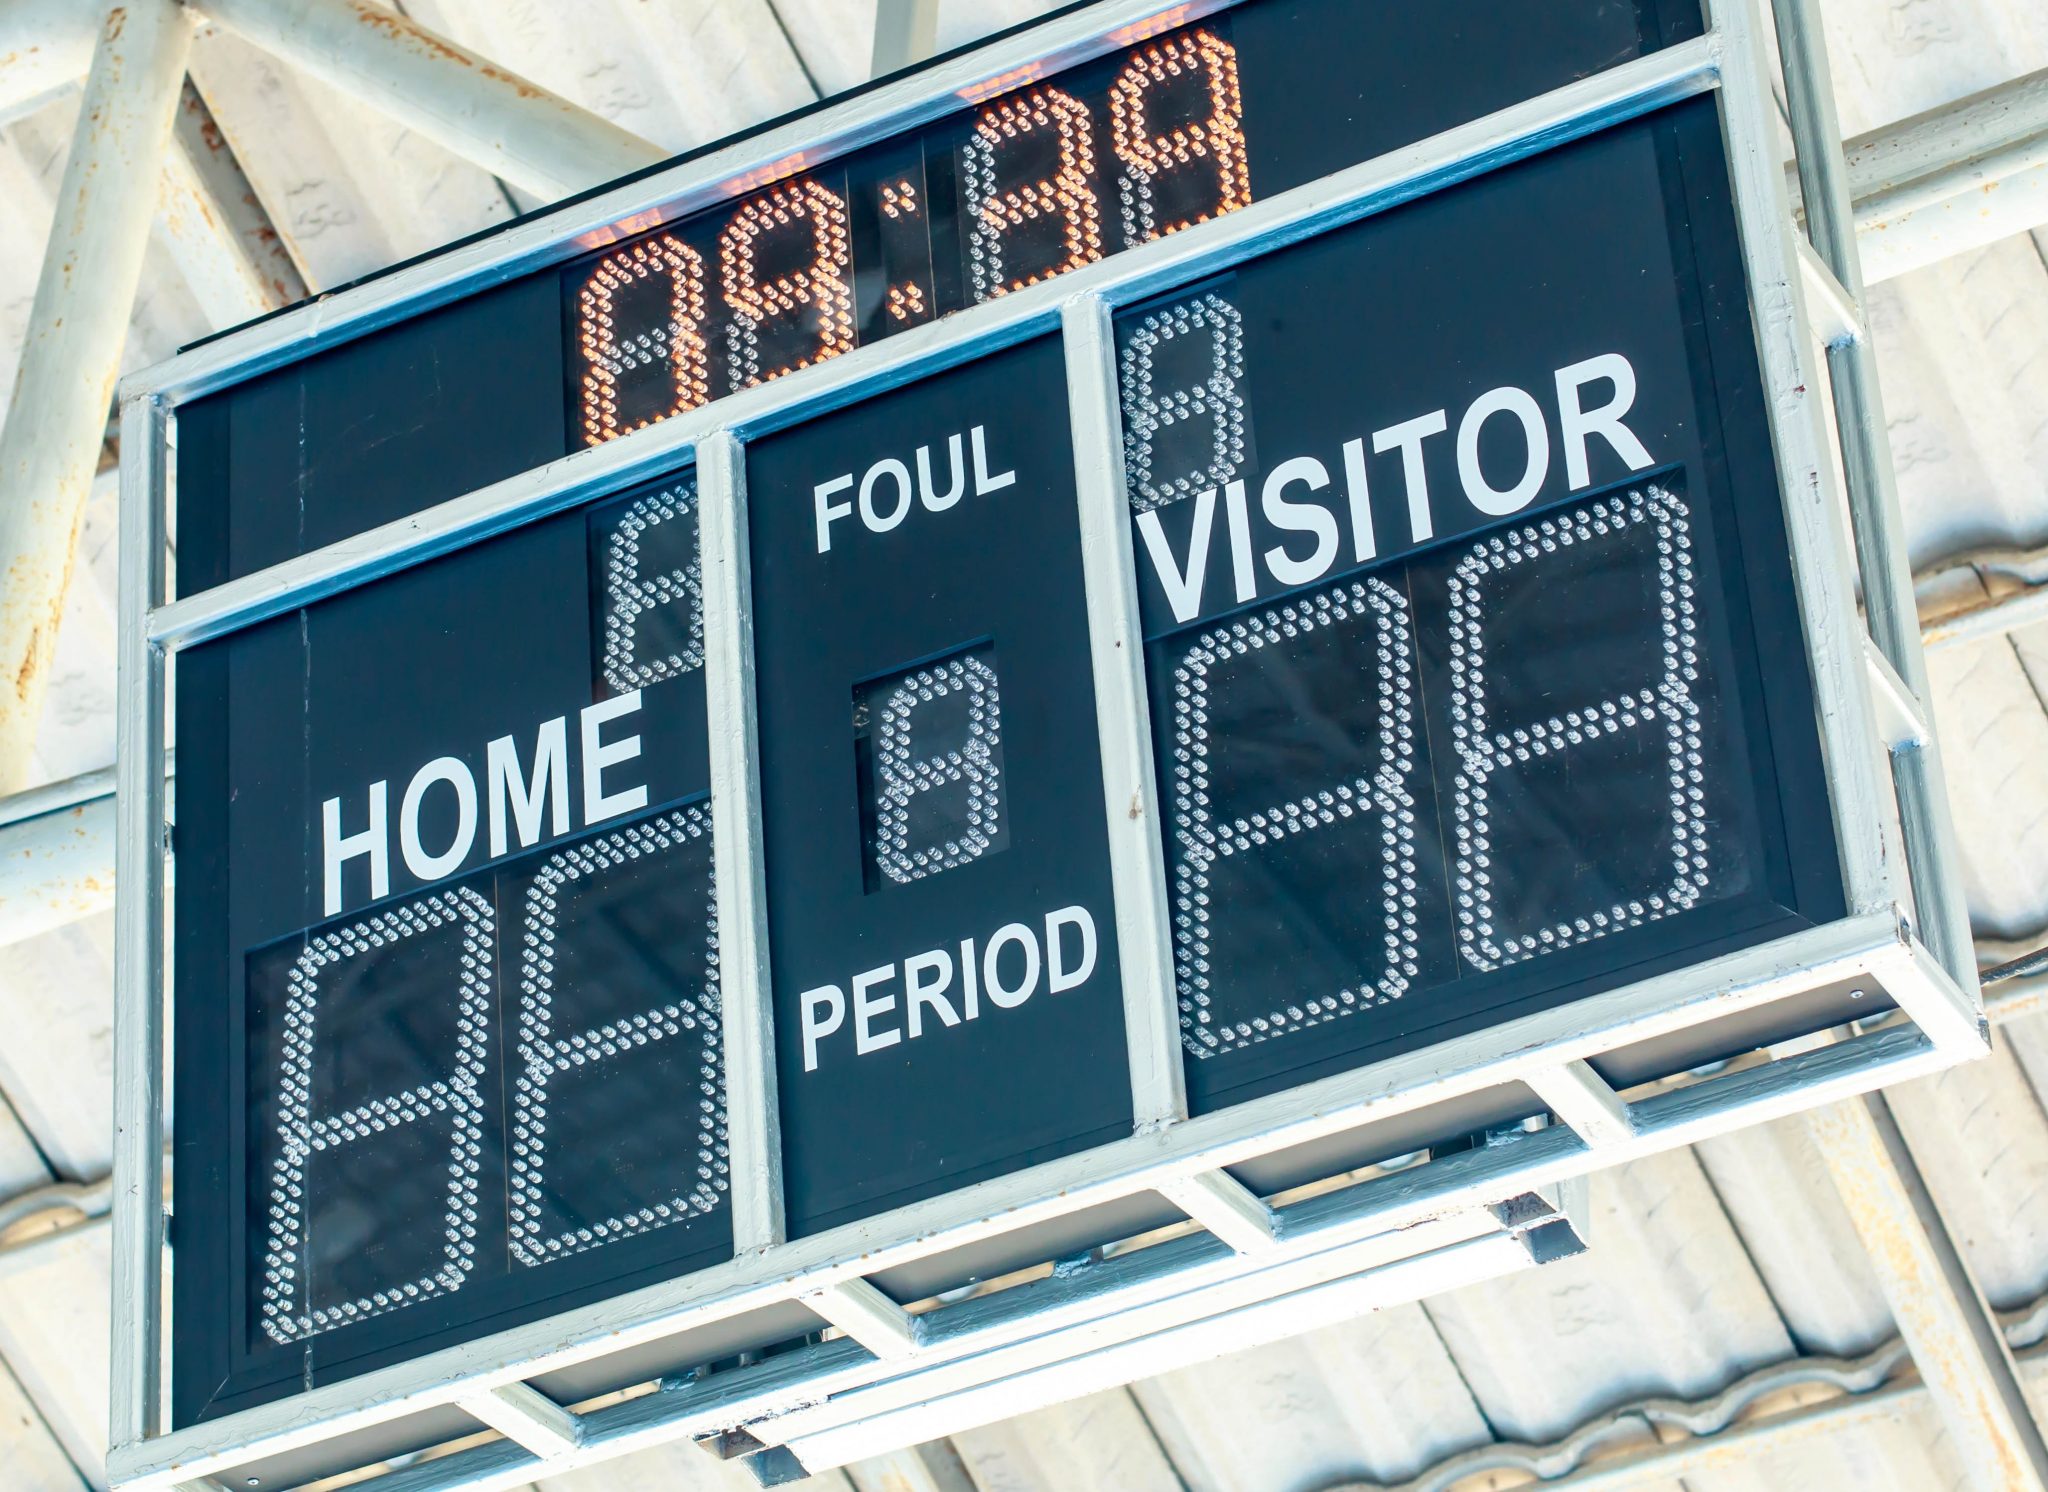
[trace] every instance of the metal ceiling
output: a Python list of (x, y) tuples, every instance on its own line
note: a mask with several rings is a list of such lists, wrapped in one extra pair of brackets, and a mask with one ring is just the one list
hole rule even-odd
[[(1965, 1485), (1970, 1463), (1920, 1380), (1970, 1368), (1908, 1359), (1888, 1293), (1903, 1265), (1867, 1243), (1910, 1212), (1911, 1196), (1844, 1195), (1819, 1146), (1827, 1125), (1785, 1120), (1594, 1177), (1593, 1253), (973, 1431), (810, 1483), (860, 1492), (1320, 1492), (1324, 1489), (1503, 1487), (1534, 1479), (1572, 1487), (1917, 1489)], [(1925, 618), (1943, 640), (1929, 660), (1981, 960), (1989, 965), (2048, 939), (2048, 429), (2048, 228), (2048, 158), (2048, 79), (2004, 87), (2048, 68), (2048, 9), (2031, 0), (1825, 0), (1823, 7), (1873, 288), (1867, 299)], [(107, 1417), (105, 1180), (110, 1160), (111, 873), (92, 806), (45, 814), (35, 835), (0, 829), (0, 1488), (101, 1486)], [(401, 120), (233, 32), (202, 28), (121, 364), (133, 369), (307, 289), (326, 289), (486, 227), (549, 198), (523, 166), (489, 171), (438, 144), (432, 120)], [(874, 52), (873, 0), (405, 0), (404, 14), (667, 152), (685, 149), (864, 80)], [(1991, 1059), (1887, 1095), (1939, 1219), (1997, 1310), (2040, 1415), (2048, 1400), (2048, 978), (1992, 985), (1999, 1020)], [(0, 365), (20, 358), (98, 12), (96, 0), (0, 0)], [(109, 463), (88, 498), (28, 780), (70, 779), (113, 760), (115, 480)], [(747, 1487), (747, 1473), (685, 1444), (549, 1479), (547, 1490)], [(936, 43), (948, 47), (1052, 8), (1028, 0), (945, 0)], [(1896, 124), (1996, 88), (1993, 102), (1904, 132)], [(293, 0), (230, 3), (289, 17)], [(2002, 601), (1990, 623), (1954, 617)]]

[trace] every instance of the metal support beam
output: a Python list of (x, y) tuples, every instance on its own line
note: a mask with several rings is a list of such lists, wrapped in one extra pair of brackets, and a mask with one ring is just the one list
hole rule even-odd
[(1866, 281), (1874, 283), (2048, 223), (2048, 70), (2024, 77), (1845, 142), (1846, 175)]
[(915, 1353), (920, 1344), (917, 1318), (864, 1279), (855, 1278), (801, 1295), (802, 1303), (879, 1358), (889, 1360), (905, 1358)]
[(552, 200), (651, 166), (666, 157), (662, 149), (371, 0), (198, 0), (203, 12), (267, 51), (390, 115), (396, 120), (518, 187)]
[(1592, 1149), (1633, 1140), (1637, 1132), (1627, 1104), (1584, 1060), (1575, 1060), (1532, 1075), (1527, 1081), (1540, 1100)]
[(1923, 642), (1927, 650), (2004, 634), (2048, 619), (2048, 546), (2031, 549), (1999, 547), (1960, 554), (1916, 576), (1916, 585), (1931, 594), (1939, 594), (1950, 576), (1967, 569), (1990, 593), (1986, 598), (1960, 605), (1924, 602), (1920, 608)]
[(1224, 1171), (1209, 1169), (1162, 1184), (1159, 1192), (1189, 1217), (1240, 1254), (1257, 1254), (1271, 1250), (1278, 1240), (1278, 1224), (1274, 1213), (1263, 1201)]
[(114, 805), (112, 769), (104, 769), (0, 800), (0, 948), (108, 910), (114, 902)]
[(912, 66), (929, 58), (936, 51), (938, 0), (878, 0), (871, 63), (871, 77), (879, 77)]
[[(1820, 1110), (1808, 1119), (1901, 1330), (1974, 1483), (1987, 1489), (2048, 1489), (2048, 1449), (2004, 1338), (1926, 1187), (1885, 1098), (1875, 1094)], [(1936, 740), (1926, 723), (1929, 686), (1873, 346), (1867, 334), (1831, 339), (1827, 354), (1844, 477), (1863, 589), (1872, 673), (1897, 718), (1889, 730), (1893, 779), (1921, 937), (1958, 986), (1974, 996), (1978, 972), (1962, 890), (1952, 879), (1954, 837)], [(1773, 8), (1809, 241), (1852, 333), (1862, 325), (1864, 283), (1850, 169), (1842, 151), (1819, 0), (1778, 0)], [(1941, 1008), (1912, 1011), (1939, 1040), (1942, 1019), (1978, 1025), (1976, 1010), (1940, 1001)]]
[(0, 440), (0, 669), (0, 793), (18, 789), (26, 778), (86, 497), (96, 470), (157, 196), (159, 166), (169, 137), (192, 31), (190, 13), (174, 0), (131, 0), (106, 12), (60, 189), (11, 405)]
[(1952, 1449), (1979, 1487), (2011, 1492), (2048, 1487), (2048, 1452), (2005, 1338), (1923, 1181), (1883, 1096), (1872, 1094), (1815, 1111), (1807, 1120), (1913, 1358), (1949, 1430)]
[[(1924, 718), (1930, 692), (1874, 350), (1869, 339), (1860, 336), (1829, 345), (1827, 355), (1848, 503), (1857, 520), (1852, 524), (1869, 634)], [(1861, 311), (1864, 286), (1847, 167), (1836, 143), (1840, 137), (1818, 0), (1779, 0), (1774, 10), (1811, 247), (1853, 309)], [(1961, 990), (1975, 996), (1977, 972), (1963, 892), (1949, 872), (1958, 862), (1938, 742), (1931, 733), (1892, 754), (1892, 769), (1921, 937)], [(1957, 1010), (1953, 1018), (1975, 1024), (1975, 1014)]]
[(479, 1421), (539, 1456), (552, 1457), (568, 1454), (580, 1445), (583, 1437), (578, 1417), (524, 1382), (506, 1384), (459, 1401), (459, 1406)]
[(166, 243), (190, 291), (216, 329), (226, 329), (306, 297), (308, 288), (254, 188), (234, 156), (198, 89), (187, 79), (173, 129), (172, 147), (163, 161), (161, 219)]

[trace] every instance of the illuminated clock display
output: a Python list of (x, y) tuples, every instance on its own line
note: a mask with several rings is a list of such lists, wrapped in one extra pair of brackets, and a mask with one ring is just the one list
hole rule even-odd
[(1116, 57), (999, 96), (917, 134), (898, 138), (606, 250), (567, 270), (575, 430), (580, 444), (598, 443), (973, 304), (984, 302), (1241, 207), (1253, 199), (1239, 63), (1226, 20), (1150, 40)]

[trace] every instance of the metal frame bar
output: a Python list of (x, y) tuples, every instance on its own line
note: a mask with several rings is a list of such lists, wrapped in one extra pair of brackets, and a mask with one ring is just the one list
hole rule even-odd
[(2000, 1325), (1930, 1194), (1883, 1094), (1870, 1093), (1817, 1110), (1806, 1118), (1851, 1221), (1861, 1239), (1887, 1303), (1973, 1484), (1989, 1492), (2039, 1492), (2048, 1485), (2048, 1447)]
[[(1931, 712), (1928, 679), (1874, 351), (1868, 332), (1847, 161), (1841, 144), (1822, 22), (1815, 0), (1777, 0), (1774, 11), (1810, 250), (1803, 254), (1807, 283), (1818, 286), (1835, 322), (1825, 352), (1869, 633), (1863, 647), (1892, 773), (1911, 900), (1927, 946), (1960, 998), (1946, 1009), (1914, 1012), (1931, 1036), (1959, 1040), (1954, 1025), (1983, 1021), (1978, 974)], [(2007, 1343), (1961, 1251), (1955, 1246), (1882, 1094), (1866, 1094), (1808, 1117), (1901, 1330), (1972, 1480), (1982, 1488), (2048, 1488), (2048, 1447)]]
[(116, 840), (117, 877), (128, 893), (116, 900), (114, 1142), (110, 1445), (118, 1446), (158, 1434), (162, 1396), (162, 1275), (164, 1267), (163, 1120), (165, 1033), (165, 778), (166, 662), (164, 651), (147, 639), (147, 613), (163, 599), (167, 564), (160, 506), (168, 475), (167, 413), (160, 400), (146, 396), (125, 402), (121, 411), (122, 490), (142, 499), (121, 503), (120, 515)]
[[(122, 916), (120, 1144), (125, 1186), (117, 1210), (116, 1419), (110, 1469), (117, 1485), (169, 1486), (274, 1456), (779, 1302), (802, 1301), (921, 1368), (949, 1311), (910, 1320), (866, 1279), (892, 1267), (1146, 1191), (1193, 1201), (1245, 1271), (1288, 1242), (1287, 1220), (1220, 1173), (1223, 1168), (1439, 1101), (1514, 1084), (1571, 1089), (1585, 1136), (1560, 1126), (1419, 1168), (1373, 1196), (1372, 1227), (1395, 1229), (1951, 1063), (1985, 1050), (1976, 1003), (1899, 920), (1905, 889), (1882, 849), (1896, 828), (1818, 410), (1812, 396), (1797, 264), (1751, 0), (1720, 0), (1709, 36), (1622, 65), (1195, 228), (489, 487), (200, 595), (162, 604), (168, 418), (179, 401), (608, 240), (615, 222), (644, 226), (741, 190), (821, 136), (834, 152), (924, 122), (1025, 61), (1060, 66), (1147, 34), (1157, 5), (1110, 0), (826, 111), (189, 353), (126, 386), (134, 494), (124, 513), (123, 660), (122, 778)], [(1105, 771), (1114, 827), (1136, 797), (1141, 817), (1114, 855), (1118, 926), (1157, 962), (1170, 947), (1138, 666), (1126, 527), (1120, 520), (1121, 429), (1109, 332), (1113, 308), (1716, 87), (1730, 156), (1851, 914), (1834, 923), (1201, 1118), (1185, 1118), (1169, 980), (1158, 966), (1126, 991), (1139, 1122), (1130, 1138), (797, 1241), (781, 1241), (747, 613), (743, 440), (1042, 333), (1065, 332), (1083, 531), (1094, 536), (1086, 577)], [(163, 1052), (162, 664), (166, 655), (695, 460), (700, 484), (721, 928), (728, 931), (729, 1108), (735, 1149), (736, 1258), (698, 1273), (167, 1435), (152, 1436), (160, 1393), (161, 1213), (128, 1178), (150, 1175), (129, 1128), (157, 1140)], [(1912, 1020), (1633, 1104), (1607, 1103), (1582, 1078), (1599, 1054), (1848, 978), (1877, 981)], [(1200, 1), (1171, 13), (1176, 25), (1224, 4)], [(903, 1372), (862, 1351), (861, 1373)], [(664, 1438), (699, 1421), (665, 1420)]]
[[(1064, 1272), (1038, 1286), (1042, 1298), (1027, 1300), (1023, 1291), (988, 1295), (931, 1317), (925, 1359), (912, 1371), (885, 1370), (849, 1341), (827, 1341), (712, 1378), (665, 1381), (658, 1392), (582, 1415), (584, 1450), (548, 1463), (499, 1443), (363, 1482), (364, 1492), (439, 1492), (452, 1484), (511, 1492), (539, 1472), (583, 1464), (677, 1438), (744, 1430), (743, 1446), (778, 1448), (794, 1436), (840, 1428), (850, 1416), (835, 1413), (829, 1401), (839, 1395), (858, 1415), (920, 1399), (941, 1412), (1004, 1378), (1015, 1379), (1069, 1356), (1120, 1350), (1158, 1353), (1161, 1334), (1265, 1293), (1225, 1247), (1196, 1234)], [(1569, 1185), (1515, 1194), (1505, 1206), (1457, 1211), (1418, 1222), (1398, 1238), (1372, 1230), (1373, 1190), (1395, 1180), (1385, 1179), (1299, 1203), (1287, 1211), (1294, 1241), (1286, 1255), (1263, 1262), (1261, 1273), (1293, 1283), (1381, 1281), (1382, 1300), (1396, 1298), (1386, 1274), (1478, 1244), (1495, 1255), (1495, 1273), (1575, 1252), (1581, 1245), (1583, 1201)], [(1257, 1304), (1235, 1311), (1240, 1325), (1258, 1319)], [(1440, 1287), (1464, 1282), (1435, 1275)]]
[(1138, 596), (1129, 528), (1111, 306), (1097, 295), (1070, 300), (1062, 313), (1070, 419), (1075, 450), (1080, 535), (1120, 962), (1124, 983), (1124, 1019), (1135, 1123), (1141, 1133), (1188, 1117), (1164, 860), (1158, 827), (1162, 823), (1154, 770)]
[[(1939, 747), (1927, 718), (1928, 681), (1873, 345), (1866, 336), (1836, 338), (1828, 347), (1827, 359), (1869, 634), (1906, 689), (1919, 727), (1916, 740), (1900, 744), (1890, 753), (1913, 905), (1924, 936), (1970, 1007), (1981, 1007), (1968, 913), (1956, 871), (1954, 835), (1939, 765)], [(1813, 0), (1785, 0), (1775, 13), (1809, 240), (1861, 325), (1862, 282), (1854, 218), (1820, 19)]]
[(716, 897), (720, 932), (721, 991), (732, 1217), (736, 1252), (743, 1255), (774, 1246), (786, 1239), (776, 1062), (768, 953), (753, 665), (751, 586), (743, 450), (730, 435), (706, 441), (697, 454), (699, 522)]

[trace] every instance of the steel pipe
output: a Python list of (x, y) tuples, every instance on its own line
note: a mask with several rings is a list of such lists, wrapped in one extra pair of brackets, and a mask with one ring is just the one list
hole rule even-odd
[(170, 150), (163, 161), (162, 225), (166, 243), (193, 296), (216, 329), (226, 329), (307, 297), (308, 288), (258, 195), (233, 154), (198, 90), (188, 79), (183, 88)]
[(262, 48), (379, 110), (514, 185), (552, 200), (648, 167), (665, 158), (664, 150), (371, 0), (199, 0), (204, 13)]
[(98, 460), (158, 193), (160, 165), (170, 133), (192, 32), (190, 13), (174, 0), (128, 0), (105, 12), (34, 298), (15, 391), (0, 438), (0, 702), (0, 793), (20, 787), (27, 773), (85, 501)]
[[(1999, 547), (1959, 555), (1929, 568), (1916, 577), (1916, 586), (1931, 598), (1920, 608), (1923, 642), (1927, 649), (2004, 634), (2048, 619), (2048, 548), (2026, 549)], [(1943, 582), (1967, 570), (1983, 585), (1994, 575), (2003, 584), (1988, 595), (1957, 606), (1931, 599), (1938, 594)]]
[(2042, 71), (1850, 140), (1844, 145), (1848, 182), (1866, 283), (1883, 280), (2048, 223), (2048, 71)]
[[(1844, 186), (1850, 200), (1864, 284), (1880, 282), (2048, 223), (2048, 70), (2041, 71), (1847, 140), (1843, 145)], [(1803, 207), (1796, 165), (1788, 162), (1785, 173), (1795, 212)]]
[(113, 905), (114, 870), (112, 770), (106, 769), (20, 795), (0, 805), (0, 947), (23, 940), (107, 910)]
[(2048, 1453), (2009, 1345), (1932, 1197), (1884, 1098), (1875, 1092), (1813, 1112), (1807, 1121), (1904, 1339), (1974, 1485), (2015, 1492), (2048, 1484)]

